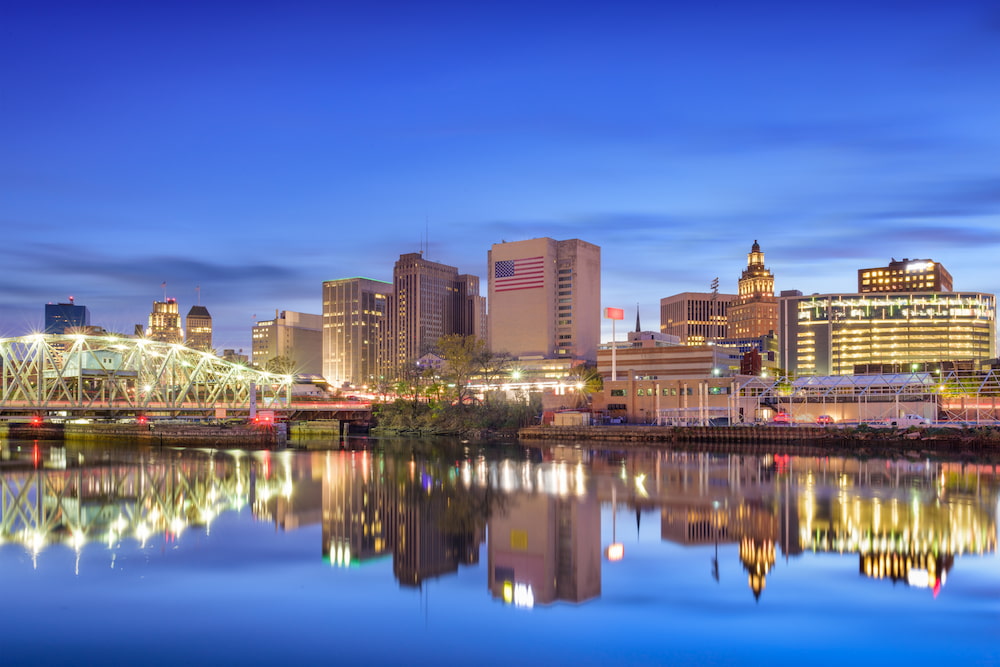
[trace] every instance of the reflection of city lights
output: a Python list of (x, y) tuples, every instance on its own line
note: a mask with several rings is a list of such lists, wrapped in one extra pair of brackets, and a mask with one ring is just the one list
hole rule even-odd
[(46, 541), (45, 535), (40, 531), (35, 530), (28, 535), (27, 543), (28, 547), (33, 553), (37, 554), (44, 548)]
[(171, 520), (170, 525), (171, 532), (178, 536), (182, 533), (186, 526), (186, 525), (180, 517), (176, 517)]
[(643, 498), (648, 498), (649, 494), (645, 488), (644, 483), (646, 478), (646, 474), (642, 473), (635, 477), (635, 485), (637, 493)]
[(138, 525), (136, 529), (136, 536), (140, 541), (143, 546), (144, 546), (151, 533), (149, 527), (143, 522)]
[(504, 581), (502, 591), (503, 601), (508, 604), (513, 604), (518, 607), (531, 608), (534, 606), (534, 599), (533, 590), (530, 584), (516, 583), (509, 581)]
[(619, 561), (623, 559), (624, 553), (624, 547), (623, 543), (611, 543), (606, 550), (606, 556), (609, 561)]
[(86, 541), (86, 536), (84, 532), (77, 530), (72, 533), (71, 537), (70, 542), (73, 548), (78, 551), (82, 548)]

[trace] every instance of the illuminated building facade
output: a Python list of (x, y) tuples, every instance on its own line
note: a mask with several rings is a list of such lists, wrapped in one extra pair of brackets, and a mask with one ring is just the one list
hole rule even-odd
[(252, 362), (255, 367), (263, 368), (273, 360), (279, 360), (281, 367), (288, 364), (291, 368), (277, 368), (274, 372), (321, 375), (322, 371), (322, 316), (292, 311), (276, 311), (274, 320), (258, 321), (252, 330)]
[(438, 340), (443, 336), (452, 334), (483, 337), (485, 333), (486, 311), (485, 299), (479, 294), (479, 277), (466, 274), (459, 275), (457, 268), (424, 259), (421, 253), (402, 254), (393, 269), (393, 290), (389, 310), (389, 338), (387, 346), (389, 368), (400, 368), (410, 364), (427, 352), (434, 351)]
[(893, 259), (886, 267), (859, 269), (858, 274), (858, 293), (887, 292), (952, 292), (952, 275), (940, 264), (928, 259), (912, 260), (908, 259), (898, 260)]
[(183, 342), (183, 334), (177, 301), (171, 297), (162, 302), (153, 302), (153, 309), (148, 318), (148, 327), (146, 331), (146, 337), (156, 341), (179, 344)]
[(213, 328), (212, 318), (208, 310), (203, 306), (197, 305), (191, 307), (186, 317), (185, 323), (186, 345), (191, 348), (207, 352), (213, 352), (212, 342)]
[(591, 362), (595, 361), (600, 338), (600, 247), (578, 239), (559, 241), (546, 237), (521, 241), (493, 244), (488, 254), (490, 320), (489, 343), (494, 352), (506, 352), (519, 359), (577, 359)]
[(90, 326), (90, 319), (89, 310), (84, 306), (76, 305), (72, 296), (69, 303), (45, 304), (44, 334), (65, 334), (71, 329), (81, 329)]
[(728, 310), (737, 296), (729, 294), (687, 292), (660, 299), (660, 332), (678, 337), (684, 345), (702, 345), (710, 341), (717, 341), (727, 337)]
[(385, 345), (388, 322), (388, 306), (392, 292), (392, 283), (357, 277), (323, 282), (323, 328), (322, 341), (324, 378), (333, 385), (339, 386), (345, 383), (360, 386), (374, 382), (384, 371)]
[(874, 365), (896, 366), (908, 370), (912, 365), (970, 360), (983, 361), (995, 357), (996, 300), (994, 295), (982, 293), (892, 292), (879, 294), (836, 294), (804, 296), (785, 292), (779, 299), (779, 331), (781, 366), (790, 375), (844, 375), (856, 373), (856, 368)]
[(774, 277), (764, 264), (764, 255), (756, 239), (748, 256), (747, 267), (743, 272), (738, 284), (738, 295), (729, 303), (727, 315), (727, 339), (740, 339), (757, 338), (774, 332), (777, 328), (778, 316), (777, 301), (774, 294)]

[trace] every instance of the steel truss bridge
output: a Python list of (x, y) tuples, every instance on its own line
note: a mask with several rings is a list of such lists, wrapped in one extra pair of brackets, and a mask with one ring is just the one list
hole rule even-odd
[(46, 415), (115, 417), (132, 415), (193, 416), (245, 416), (255, 409), (286, 409), (293, 377), (263, 372), (182, 345), (158, 342), (143, 338), (108, 336), (31, 334), (23, 337), (0, 339), (0, 419), (28, 415)]

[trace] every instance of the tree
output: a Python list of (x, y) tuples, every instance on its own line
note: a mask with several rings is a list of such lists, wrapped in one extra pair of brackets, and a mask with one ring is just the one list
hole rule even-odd
[(287, 356), (282, 355), (278, 355), (264, 362), (262, 369), (267, 372), (279, 375), (289, 375), (294, 374), (296, 365), (293, 359)]
[(453, 384), (455, 388), (455, 400), (460, 405), (464, 405), (469, 397), (468, 383), (475, 376), (482, 366), (482, 360), (490, 354), (485, 341), (475, 336), (466, 336), (455, 334), (450, 334), (439, 338), (437, 348), (446, 363), (442, 371), (442, 376), (448, 384)]
[(576, 399), (576, 403), (575, 407), (580, 408), (589, 405), (591, 397), (594, 393), (600, 392), (603, 388), (603, 379), (595, 367), (583, 364), (572, 368), (569, 373), (569, 382), (574, 385)]

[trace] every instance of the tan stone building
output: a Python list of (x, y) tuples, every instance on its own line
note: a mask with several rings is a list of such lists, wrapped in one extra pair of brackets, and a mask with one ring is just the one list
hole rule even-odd
[(168, 298), (161, 302), (153, 302), (153, 308), (149, 316), (146, 337), (156, 341), (180, 344), (184, 339), (177, 301), (173, 298)]
[(185, 327), (186, 345), (191, 348), (207, 352), (213, 352), (212, 342), (213, 336), (213, 320), (206, 307), (199, 305), (191, 306), (185, 320)]
[(321, 375), (322, 371), (322, 319), (321, 315), (276, 310), (274, 320), (257, 321), (252, 330), (252, 362), (255, 367), (262, 368), (270, 361), (276, 359), (288, 360), (292, 367), (292, 372), (299, 374)]
[(764, 264), (764, 255), (756, 239), (748, 256), (747, 267), (743, 272), (738, 284), (738, 295), (728, 306), (726, 339), (747, 339), (765, 336), (776, 331), (778, 323), (778, 307), (774, 292), (774, 277)]
[(685, 292), (660, 299), (660, 332), (668, 335), (677, 336), (684, 345), (702, 345), (708, 341), (716, 341), (726, 338), (727, 334), (728, 311), (736, 295), (729, 294)]
[(458, 268), (424, 259), (421, 253), (408, 253), (400, 256), (394, 267), (393, 276), (393, 289), (389, 305), (388, 343), (386, 347), (387, 374), (410, 364), (423, 355), (436, 349), (437, 342), (443, 336), (453, 334), (485, 338), (486, 305), (484, 297), (479, 295), (480, 283), (478, 276), (458, 273)]
[(515, 357), (541, 359), (570, 358), (596, 361), (600, 333), (600, 247), (578, 239), (557, 241), (548, 237), (528, 240), (494, 244), (488, 254), (489, 276), (489, 341), (492, 351), (509, 353)]

